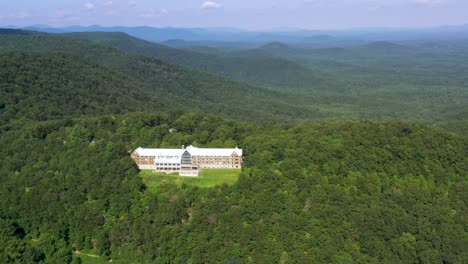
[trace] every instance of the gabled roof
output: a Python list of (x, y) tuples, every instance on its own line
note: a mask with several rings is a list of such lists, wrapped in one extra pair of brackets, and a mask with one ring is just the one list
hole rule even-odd
[(198, 148), (190, 145), (185, 149), (150, 149), (138, 147), (135, 152), (141, 156), (155, 156), (157, 160), (170, 158), (178, 156), (180, 158), (186, 150), (193, 156), (231, 156), (235, 152), (238, 156), (242, 156), (243, 152), (242, 149), (236, 148)]
[(238, 156), (242, 156), (242, 149), (234, 148), (198, 148), (190, 145), (186, 148), (192, 156), (230, 156), (235, 152)]
[(135, 150), (136, 154), (137, 153), (141, 156), (152, 156), (156, 157), (157, 160), (161, 162), (176, 162), (180, 161), (182, 155), (185, 150), (183, 149), (145, 149), (140, 147)]

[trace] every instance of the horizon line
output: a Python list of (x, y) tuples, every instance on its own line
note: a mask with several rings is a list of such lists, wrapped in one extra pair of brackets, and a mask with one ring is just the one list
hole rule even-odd
[(194, 30), (198, 29), (217, 30), (232, 30), (249, 32), (275, 32), (314, 31), (348, 31), (371, 30), (421, 30), (440, 29), (454, 27), (468, 27), (468, 22), (461, 24), (445, 24), (430, 26), (420, 26), (422, 27), (412, 26), (405, 27), (397, 26), (386, 26), (364, 27), (336, 28), (325, 29), (323, 28), (315, 28), (283, 27), (278, 27), (266, 29), (251, 29), (231, 27), (227, 26), (213, 27), (188, 27), (166, 26), (138, 25), (139, 26), (119, 25), (111, 25), (89, 24), (87, 25), (79, 24), (56, 26), (45, 24), (35, 24), (23, 26), (13, 25), (0, 25), (0, 28), (11, 28), (15, 29), (30, 28), (47, 28), (58, 29), (72, 27), (95, 27), (110, 28), (114, 27), (133, 28), (139, 28), (143, 27), (157, 29), (189, 29)]

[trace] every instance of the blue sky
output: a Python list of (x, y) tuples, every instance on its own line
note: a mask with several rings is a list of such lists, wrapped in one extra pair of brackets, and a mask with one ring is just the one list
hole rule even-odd
[(248, 29), (298, 28), (309, 29), (335, 29), (369, 27), (429, 27), (443, 25), (455, 25), (468, 23), (468, 0), (282, 0), (159, 0), (41, 0), (0, 0), (0, 25), (20, 25), (45, 24), (55, 26), (100, 24), (106, 26), (117, 25), (132, 26), (143, 25), (161, 27), (230, 27)]

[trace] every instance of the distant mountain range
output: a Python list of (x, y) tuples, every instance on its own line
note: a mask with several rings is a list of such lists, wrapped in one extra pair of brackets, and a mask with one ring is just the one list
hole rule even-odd
[[(57, 107), (34, 111), (54, 118), (109, 113), (123, 113), (137, 111), (171, 111), (204, 112), (242, 120), (267, 122), (280, 120), (329, 119), (363, 119), (446, 120), (465, 119), (468, 94), (466, 89), (468, 64), (468, 41), (424, 40), (403, 42), (383, 40), (344, 46), (328, 45), (321, 47), (311, 47), (280, 41), (252, 44), (253, 48), (233, 49), (222, 47), (187, 45), (183, 48), (176, 48), (136, 38), (125, 33), (113, 32), (83, 32), (52, 34), (30, 30), (0, 29), (0, 53), (5, 53), (2, 58), (6, 78), (4, 94), (0, 94), (0, 109), (4, 114), (0, 116), (0, 123), (19, 117), (42, 119), (28, 115), (32, 102), (44, 101), (43, 106), (51, 104)], [(10, 69), (21, 68), (21, 78), (7, 79), (12, 76)], [(13, 86), (22, 87), (11, 92)], [(49, 113), (47, 109), (61, 109)], [(29, 68), (21, 67), (23, 61)], [(181, 39), (179, 43), (191, 43)]]
[[(0, 85), (20, 87), (12, 91), (8, 89), (0, 91), (1, 103), (6, 109), (1, 116), (6, 122), (12, 118), (23, 117), (41, 120), (40, 116), (30, 117), (28, 113), (31, 107), (55, 105), (58, 110), (50, 113), (44, 110), (33, 109), (38, 113), (46, 113), (48, 117), (59, 118), (66, 116), (80, 116), (92, 113), (123, 113), (131, 111), (177, 111), (204, 112), (227, 116), (232, 118), (271, 121), (279, 118), (288, 119), (316, 115), (314, 110), (301, 108), (287, 101), (284, 94), (252, 86), (197, 70), (168, 63), (154, 57), (147, 57), (117, 49), (107, 45), (65, 36), (6, 29), (0, 31), (0, 52), (1, 58)], [(42, 104), (31, 104), (43, 100), (48, 100)]]
[[(197, 42), (202, 44), (208, 42), (227, 43), (231, 42), (266, 43), (276, 41), (290, 43), (306, 43), (319, 45), (324, 43), (363, 42), (383, 40), (396, 41), (427, 39), (468, 39), (468, 25), (448, 26), (420, 29), (379, 28), (340, 30), (292, 30), (270, 31), (253, 31), (219, 28), (220, 29), (198, 28), (157, 28), (144, 26), (134, 27), (119, 26), (107, 27), (97, 25), (85, 26), (52, 27), (45, 25), (36, 25), (25, 27), (21, 29), (40, 31), (50, 33), (83, 32), (123, 32), (135, 37), (154, 42), (161, 42), (171, 40), (182, 40), (192, 42)], [(13, 28), (20, 28), (22, 27), (7, 26)]]
[[(119, 49), (135, 54), (154, 57), (176, 64), (182, 65), (224, 76), (253, 85), (274, 88), (281, 90), (302, 90), (325, 89), (332, 89), (339, 85), (331, 79), (326, 79), (323, 75), (313, 71), (304, 66), (292, 61), (282, 58), (271, 56), (264, 52), (248, 53), (240, 53), (232, 55), (224, 54), (215, 54), (199, 52), (192, 50), (174, 48), (163, 45), (142, 40), (123, 33), (113, 32), (79, 32), (62, 34), (65, 36), (89, 40), (103, 44), (107, 44)], [(276, 42), (264, 46), (265, 50), (270, 46), (279, 46), (279, 48), (288, 48), (286, 44)]]

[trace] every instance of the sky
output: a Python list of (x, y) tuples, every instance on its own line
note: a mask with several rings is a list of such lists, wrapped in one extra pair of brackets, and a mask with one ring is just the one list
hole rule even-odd
[(255, 30), (284, 29), (340, 29), (385, 27), (402, 28), (420, 28), (447, 25), (457, 25), (468, 24), (468, 0), (281, 0), (121, 0), (0, 0), (0, 25), (8, 25), (23, 26), (39, 24), (59, 27), (74, 25), (131, 26), (173, 27), (232, 28)]

